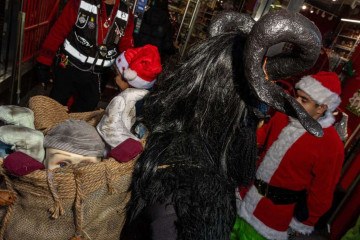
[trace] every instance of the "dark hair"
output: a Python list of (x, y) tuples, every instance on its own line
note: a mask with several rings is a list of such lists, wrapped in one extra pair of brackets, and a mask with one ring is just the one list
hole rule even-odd
[[(236, 33), (227, 33), (210, 39), (194, 48), (184, 62), (173, 74), (169, 76), (146, 98), (144, 103), (142, 121), (150, 131), (148, 142), (150, 148), (144, 151), (151, 151), (153, 138), (157, 138), (156, 144), (159, 144), (159, 136), (185, 134), (199, 137), (208, 146), (210, 154), (221, 171), (235, 179), (236, 182), (247, 183), (255, 171), (253, 162), (255, 157), (256, 146), (255, 131), (256, 121), (252, 112), (247, 108), (251, 107), (249, 87), (245, 78), (243, 70), (243, 60), (242, 56), (245, 39)], [(236, 169), (227, 169), (228, 162), (235, 160), (234, 166), (241, 166)], [(165, 136), (161, 148), (165, 148), (169, 141)], [(147, 154), (143, 154), (140, 158), (146, 158)], [(248, 156), (242, 156), (244, 152)]]

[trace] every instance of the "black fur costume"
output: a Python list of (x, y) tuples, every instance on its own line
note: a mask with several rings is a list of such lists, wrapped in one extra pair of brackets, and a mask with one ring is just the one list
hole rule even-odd
[[(142, 121), (150, 131), (145, 150), (136, 164), (130, 189), (132, 193), (128, 207), (127, 218), (129, 226), (139, 219), (148, 220), (143, 213), (158, 205), (173, 207), (176, 216), (175, 223), (177, 235), (170, 239), (202, 240), (207, 239), (224, 240), (229, 238), (236, 216), (234, 191), (237, 186), (247, 184), (254, 178), (256, 154), (256, 128), (258, 120), (256, 113), (257, 97), (278, 109), (295, 116), (312, 132), (319, 135), (321, 130), (295, 101), (286, 95), (282, 95), (282, 90), (274, 84), (264, 86), (258, 83), (256, 77), (243, 71), (251, 71), (252, 66), (245, 64), (253, 61), (246, 49), (252, 49), (248, 45), (246, 28), (236, 32), (222, 33), (226, 30), (212, 28), (212, 37), (192, 50), (187, 60), (170, 76), (163, 81), (154, 92), (145, 98)], [(306, 66), (299, 66), (295, 72), (311, 66), (315, 62), (318, 52), (310, 53), (306, 49), (310, 46), (304, 46), (304, 54), (308, 57)], [(234, 22), (233, 12), (226, 16), (228, 22)], [(285, 11), (282, 15), (286, 20), (292, 18)], [(268, 72), (270, 76), (278, 76), (269, 67)], [(133, 233), (128, 239), (140, 239)], [(256, 65), (261, 67), (263, 55)], [(152, 239), (151, 235), (145, 235), (145, 239)], [(217, 19), (212, 26), (220, 24)], [(264, 82), (263, 74), (259, 80)], [(249, 25), (251, 21), (242, 24)], [(269, 66), (275, 64), (269, 61)], [(289, 75), (288, 72), (281, 75)], [(135, 226), (135, 230), (141, 231)]]

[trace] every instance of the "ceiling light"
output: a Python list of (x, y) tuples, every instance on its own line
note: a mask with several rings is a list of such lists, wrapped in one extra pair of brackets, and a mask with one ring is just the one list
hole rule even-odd
[(302, 7), (303, 10), (306, 10), (307, 8), (306, 4), (305, 6), (304, 4)]
[(317, 9), (316, 14), (318, 15), (320, 10), (321, 9)]
[(314, 13), (314, 11), (312, 7), (310, 9), (310, 13)]
[(331, 21), (333, 19), (334, 15), (332, 15), (327, 19)]
[(322, 18), (323, 16), (323, 19), (326, 15), (324, 11), (323, 11), (321, 15)]

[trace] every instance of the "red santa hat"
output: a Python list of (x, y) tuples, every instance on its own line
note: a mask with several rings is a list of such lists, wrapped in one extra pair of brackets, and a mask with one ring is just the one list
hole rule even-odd
[(295, 86), (296, 88), (301, 90), (308, 94), (316, 103), (320, 104), (324, 104), (328, 106), (328, 110), (333, 111), (338, 107), (341, 101), (340, 97), (341, 91), (341, 83), (336, 73), (330, 72), (321, 71), (313, 75), (306, 76), (301, 79)]
[(154, 84), (157, 76), (161, 73), (162, 69), (160, 57), (157, 47), (149, 44), (142, 47), (137, 48), (129, 49), (121, 54), (116, 60), (116, 66), (120, 73), (131, 86), (137, 88), (147, 89), (151, 88)]

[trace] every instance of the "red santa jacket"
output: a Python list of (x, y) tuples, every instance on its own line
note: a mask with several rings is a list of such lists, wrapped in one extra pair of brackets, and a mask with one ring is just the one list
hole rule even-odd
[[(58, 50), (73, 29), (74, 26), (77, 21), (80, 4), (81, 0), (69, 0), (65, 6), (61, 14), (52, 28), (49, 33), (43, 44), (38, 57), (37, 61), (43, 64), (50, 66)], [(132, 34), (134, 29), (134, 18), (133, 13), (129, 15), (128, 23), (126, 27), (124, 36), (121, 39), (118, 45), (119, 52), (122, 52), (129, 48), (134, 47), (134, 43)], [(109, 28), (105, 28), (102, 24), (98, 24), (98, 34), (97, 36), (98, 44), (101, 45), (106, 35)], [(122, 1), (120, 4), (124, 4)]]
[(259, 145), (265, 147), (265, 154), (261, 155), (261, 160), (255, 177), (264, 181), (274, 186), (296, 191), (306, 189), (307, 193), (307, 204), (309, 212), (309, 217), (304, 222), (300, 222), (293, 217), (295, 204), (279, 205), (274, 204), (270, 199), (259, 194), (255, 186), (251, 186), (249, 190), (245, 193), (241, 192), (237, 203), (237, 209), (239, 216), (243, 218), (249, 223), (262, 235), (268, 239), (287, 239), (287, 231), (289, 227), (304, 234), (311, 233), (314, 225), (323, 214), (328, 210), (331, 205), (335, 186), (339, 178), (344, 157), (344, 150), (343, 145), (335, 129), (332, 125), (334, 118), (329, 114), (318, 121), (323, 126), (324, 135), (322, 138), (318, 138), (306, 132), (299, 122), (281, 113), (276, 113), (268, 123), (258, 130), (257, 136)]

